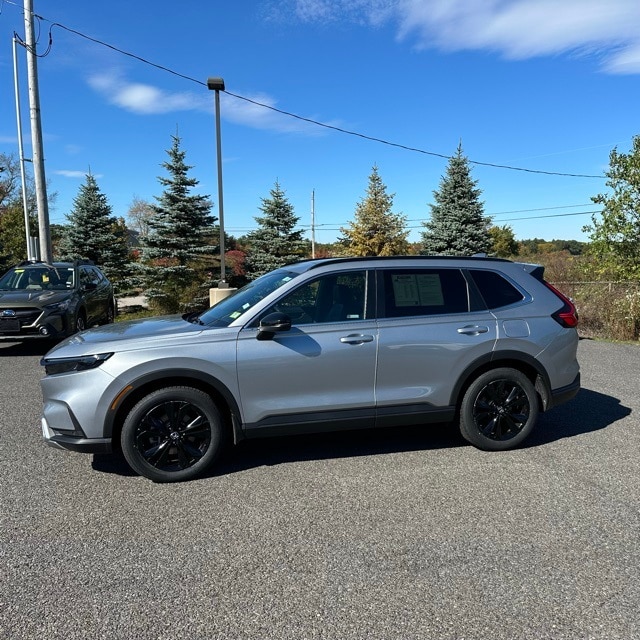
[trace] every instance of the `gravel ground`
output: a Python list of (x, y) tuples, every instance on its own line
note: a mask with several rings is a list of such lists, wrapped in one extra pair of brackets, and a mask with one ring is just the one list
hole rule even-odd
[(584, 388), (574, 401), (542, 416), (538, 430), (522, 450), (486, 454), (464, 444), (450, 427), (444, 426), (255, 441), (242, 444), (208, 477), (184, 484), (156, 485), (131, 473), (122, 459), (62, 452), (43, 446), (39, 431), (41, 346), (0, 343), (0, 376), (4, 380), (0, 420), (0, 638), (14, 640), (104, 640), (307, 639), (628, 639), (640, 637), (639, 460), (640, 347), (584, 341), (579, 345)]

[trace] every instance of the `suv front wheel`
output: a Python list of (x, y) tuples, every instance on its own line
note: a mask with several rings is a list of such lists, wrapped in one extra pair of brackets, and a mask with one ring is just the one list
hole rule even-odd
[(460, 409), (460, 430), (463, 437), (472, 444), (483, 450), (506, 450), (517, 446), (527, 438), (535, 426), (539, 411), (537, 394), (533, 384), (525, 374), (513, 368), (499, 368), (482, 373), (468, 388), (463, 398)]
[(220, 414), (212, 399), (205, 392), (189, 387), (167, 387), (151, 393), (138, 402), (126, 417), (121, 434), (121, 444), (124, 457), (135, 472), (156, 482), (177, 481), (191, 479), (206, 470), (219, 453), (223, 439), (223, 426)]

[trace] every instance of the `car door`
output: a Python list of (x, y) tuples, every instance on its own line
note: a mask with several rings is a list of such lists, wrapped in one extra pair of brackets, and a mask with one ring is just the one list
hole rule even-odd
[(109, 304), (109, 288), (106, 280), (100, 271), (90, 266), (81, 266), (81, 281), (82, 291), (87, 317), (87, 326), (91, 326), (105, 317), (108, 304)]
[(375, 319), (369, 317), (367, 301), (367, 273), (363, 270), (329, 274), (307, 281), (285, 296), (260, 317), (276, 312), (285, 313), (293, 322), (290, 330), (277, 333), (269, 340), (256, 340), (258, 330), (255, 322), (240, 332), (238, 343), (237, 366), (242, 411), (247, 431), (256, 433), (266, 429), (314, 431), (330, 428), (372, 426), (374, 418), (374, 396), (377, 331)]
[(378, 424), (382, 425), (401, 418), (406, 422), (422, 423), (429, 417), (447, 419), (452, 419), (451, 394), (462, 373), (471, 362), (492, 352), (496, 341), (497, 329), (495, 317), (480, 304), (474, 304), (464, 274), (457, 268), (415, 268), (382, 269), (378, 272), (379, 290), (379, 351), (377, 368), (376, 395), (378, 411)]

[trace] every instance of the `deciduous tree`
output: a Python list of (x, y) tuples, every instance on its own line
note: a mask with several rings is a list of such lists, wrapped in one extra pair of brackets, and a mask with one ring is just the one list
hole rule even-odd
[(509, 225), (493, 226), (488, 229), (492, 242), (491, 253), (498, 257), (507, 258), (516, 256), (519, 252), (519, 245), (515, 238), (513, 230)]
[(638, 279), (640, 275), (640, 135), (633, 138), (632, 147), (629, 153), (621, 153), (615, 148), (611, 151), (609, 159), (609, 168), (605, 173), (610, 191), (591, 198), (593, 202), (602, 206), (602, 212), (592, 215), (592, 224), (584, 227), (584, 231), (590, 233), (591, 244), (588, 251), (596, 259), (593, 263), (595, 269), (608, 277), (625, 280)]

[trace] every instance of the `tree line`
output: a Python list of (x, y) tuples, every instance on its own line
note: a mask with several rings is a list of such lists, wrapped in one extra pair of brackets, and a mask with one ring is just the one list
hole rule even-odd
[[(630, 153), (611, 151), (609, 170), (605, 173), (610, 191), (591, 198), (603, 208), (584, 229), (590, 234), (590, 242), (533, 239), (518, 242), (510, 226), (495, 226), (485, 213), (481, 190), (472, 175), (469, 162), (459, 144), (433, 194), (429, 218), (423, 222), (419, 242), (410, 243), (406, 216), (394, 211), (394, 194), (389, 193), (376, 165), (372, 167), (365, 194), (356, 205), (353, 220), (341, 229), (336, 242), (317, 246), (316, 256), (387, 256), (413, 254), (462, 255), (485, 254), (510, 258), (558, 253), (582, 279), (637, 280), (640, 273), (640, 136), (635, 136)], [(134, 290), (144, 293), (155, 311), (166, 313), (187, 311), (207, 306), (209, 288), (217, 286), (220, 277), (219, 228), (210, 197), (193, 193), (199, 182), (192, 175), (179, 136), (172, 136), (164, 167), (166, 174), (157, 178), (163, 190), (153, 203), (135, 198), (128, 213), (129, 222), (114, 216), (106, 195), (102, 193), (95, 177), (89, 173), (74, 200), (65, 225), (51, 225), (55, 259), (88, 258), (101, 265), (121, 296)], [(229, 267), (229, 285), (238, 287), (272, 269), (311, 255), (310, 242), (304, 238), (295, 211), (278, 180), (267, 197), (261, 198), (256, 229), (242, 237), (225, 236), (225, 262)], [(0, 153), (0, 269), (26, 257), (23, 205), (18, 182), (18, 163), (13, 156)], [(33, 185), (29, 185), (29, 211), (36, 211)], [(32, 215), (31, 229), (36, 229), (36, 218)]]

